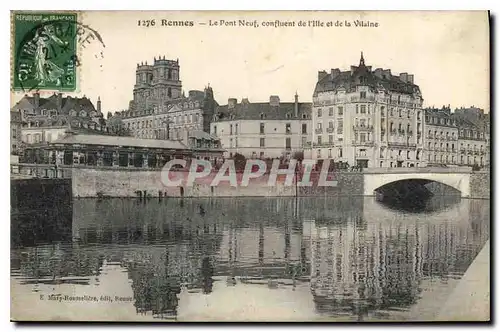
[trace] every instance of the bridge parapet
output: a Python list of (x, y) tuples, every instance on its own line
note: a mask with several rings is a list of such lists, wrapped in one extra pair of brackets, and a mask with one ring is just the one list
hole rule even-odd
[(367, 168), (363, 169), (363, 173), (368, 174), (400, 174), (431, 173), (450, 174), (465, 173), (469, 174), (473, 172), (471, 167), (451, 167), (447, 168), (443, 167), (442, 168), (436, 167), (405, 167), (393, 168), (389, 167), (387, 168)]

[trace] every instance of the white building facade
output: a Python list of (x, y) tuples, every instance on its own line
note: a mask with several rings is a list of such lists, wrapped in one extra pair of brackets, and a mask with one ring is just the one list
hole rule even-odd
[(271, 96), (268, 103), (252, 103), (245, 99), (238, 103), (236, 99), (230, 98), (227, 105), (219, 106), (211, 124), (211, 134), (220, 138), (222, 146), (225, 150), (225, 158), (231, 158), (237, 153), (241, 154), (248, 158), (272, 158), (291, 157), (296, 153), (303, 152), (310, 140), (311, 130), (311, 103), (299, 103), (297, 94), (294, 102), (281, 103), (278, 96)]
[(371, 66), (366, 66), (362, 55), (358, 66), (351, 66), (351, 71), (342, 71), (333, 68), (330, 73), (321, 70), (318, 75), (318, 80), (313, 97), (312, 122), (313, 127), (312, 140), (306, 156), (315, 159), (329, 159), (363, 167), (421, 167), (426, 165), (423, 155), (423, 131), (424, 121), (422, 106), (423, 100), (419, 87), (414, 83), (414, 76), (403, 72), (398, 76), (392, 75), (390, 70), (378, 68), (373, 71)]

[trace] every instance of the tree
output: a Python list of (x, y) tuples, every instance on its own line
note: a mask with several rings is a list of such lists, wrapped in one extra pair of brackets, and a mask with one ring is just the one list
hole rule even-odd
[(235, 168), (238, 170), (244, 169), (246, 164), (246, 157), (239, 153), (235, 153), (234, 157), (233, 157), (235, 164)]
[(293, 159), (295, 159), (299, 162), (302, 162), (304, 159), (304, 152), (302, 151), (298, 151), (293, 154)]
[(113, 135), (122, 136), (132, 136), (131, 131), (127, 128), (123, 122), (122, 118), (117, 116), (112, 116), (112, 117), (108, 119), (106, 124), (110, 131)]

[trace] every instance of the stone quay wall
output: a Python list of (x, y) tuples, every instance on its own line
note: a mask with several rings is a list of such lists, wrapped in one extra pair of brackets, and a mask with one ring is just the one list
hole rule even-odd
[(470, 184), (471, 195), (470, 198), (485, 199), (490, 199), (490, 191), (491, 183), (490, 172), (486, 171), (481, 171), (477, 172), (473, 172), (471, 175)]
[[(280, 175), (277, 179), (276, 184), (272, 186), (268, 185), (268, 173), (257, 179), (250, 179), (248, 186), (240, 186), (241, 174), (237, 175), (237, 186), (231, 186), (228, 181), (222, 181), (216, 187), (211, 185), (215, 173), (209, 175), (205, 178), (196, 180), (192, 186), (166, 187), (162, 181), (160, 170), (141, 170), (127, 169), (123, 170), (107, 169), (76, 168), (72, 170), (73, 197), (142, 197), (146, 196), (153, 197), (233, 197), (237, 196), (248, 197), (285, 197), (308, 196), (363, 195), (363, 173), (336, 173), (334, 178), (337, 182), (337, 186), (327, 187), (315, 186), (309, 187), (302, 187), (295, 184), (289, 185), (284, 184), (285, 177)], [(182, 176), (186, 176), (186, 172), (177, 172)], [(314, 176), (310, 179), (315, 183)]]
[[(250, 179), (249, 186), (240, 186), (241, 174), (237, 174), (237, 186), (231, 186), (228, 181), (222, 181), (216, 186), (211, 186), (215, 173), (201, 179), (196, 179), (194, 185), (190, 186), (167, 187), (163, 184), (160, 171), (153, 169), (148, 170), (140, 169), (117, 169), (112, 167), (99, 169), (95, 168), (73, 168), (71, 174), (73, 197), (144, 197), (144, 195), (151, 197), (167, 196), (176, 197), (232, 197), (236, 196), (249, 197), (268, 197), (343, 196), (349, 195), (361, 197), (364, 193), (364, 174), (357, 172), (336, 172), (333, 177), (337, 182), (336, 186), (316, 186), (318, 174), (310, 176), (314, 184), (310, 187), (301, 187), (294, 184), (290, 186), (284, 184), (284, 176), (279, 175), (276, 185), (268, 186), (268, 173), (257, 179)], [(470, 176), (470, 184), (471, 198), (490, 199), (490, 172), (472, 172)], [(186, 177), (187, 172), (178, 172), (182, 176)]]

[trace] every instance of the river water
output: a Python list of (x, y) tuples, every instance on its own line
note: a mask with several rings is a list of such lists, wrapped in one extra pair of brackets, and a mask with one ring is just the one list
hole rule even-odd
[[(12, 233), (11, 258), (11, 293), (13, 318), (28, 319), (168, 321), (202, 320), (331, 321), (432, 320), (490, 236), (489, 200), (468, 200), (457, 197), (437, 197), (417, 206), (389, 207), (371, 197), (304, 198), (166, 199), (141, 201), (133, 199), (75, 200), (71, 211), (53, 213), (45, 212), (15, 217), (13, 222), (20, 224)], [(30, 218), (45, 224), (41, 230), (26, 226)]]

